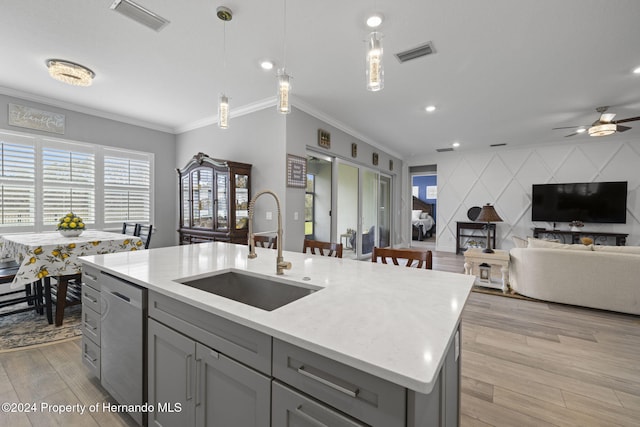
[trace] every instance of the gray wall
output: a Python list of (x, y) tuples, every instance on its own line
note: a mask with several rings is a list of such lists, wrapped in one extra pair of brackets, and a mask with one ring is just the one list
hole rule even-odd
[[(402, 189), (401, 178), (403, 167), (402, 160), (352, 136), (345, 132), (294, 107), (288, 119), (286, 131), (287, 153), (306, 157), (307, 147), (317, 152), (346, 159), (356, 164), (366, 166), (376, 170), (393, 176), (394, 209), (392, 217), (393, 223), (392, 241), (397, 244), (402, 242), (401, 236), (402, 224), (398, 219), (403, 208), (400, 197)], [(300, 221), (289, 221), (287, 230), (289, 237), (286, 242), (291, 245), (286, 248), (293, 251), (301, 251), (304, 238), (304, 189), (287, 188), (287, 218), (293, 218), (296, 211), (300, 213)], [(326, 149), (318, 146), (317, 141), (318, 128), (331, 132), (331, 149)], [(358, 151), (356, 159), (351, 157), (351, 144), (354, 142), (358, 144)], [(379, 166), (372, 166), (372, 153), (376, 151), (379, 155)], [(389, 160), (393, 160), (395, 170), (389, 171)]]
[[(174, 207), (177, 202), (177, 187), (175, 175), (175, 135), (78, 112), (0, 94), (0, 109), (5, 112), (0, 114), (0, 128), (15, 131), (35, 134), (68, 140), (154, 153), (155, 168), (154, 173), (154, 213), (153, 224), (156, 232), (151, 239), (151, 247), (171, 246), (177, 244), (176, 229), (177, 222)], [(22, 128), (8, 125), (8, 103), (13, 103), (52, 112), (64, 114), (66, 119), (65, 134), (61, 135)]]
[[(513, 248), (512, 235), (522, 237), (531, 236), (533, 227), (553, 228), (551, 223), (531, 221), (531, 184), (607, 181), (628, 181), (627, 224), (586, 224), (583, 230), (628, 233), (627, 245), (640, 245), (640, 175), (637, 170), (640, 163), (640, 142), (621, 135), (611, 137), (593, 138), (586, 135), (548, 145), (520, 147), (506, 147), (483, 150), (442, 153), (411, 159), (411, 166), (423, 164), (437, 164), (438, 177), (437, 250), (455, 252), (456, 221), (468, 221), (466, 214), (469, 207), (492, 203), (504, 222), (497, 224), (497, 247), (503, 249)], [(558, 223), (556, 228), (568, 230), (568, 223)], [(411, 186), (404, 188), (407, 194), (411, 195)]]
[[(317, 148), (317, 129), (321, 128), (331, 132), (332, 143), (331, 150), (320, 149), (319, 151), (345, 158), (372, 167), (371, 160), (373, 151), (379, 152), (379, 170), (389, 173), (389, 159), (393, 159), (395, 172), (402, 170), (402, 161), (385, 153), (310, 115), (296, 108), (292, 108), (292, 113), (286, 116), (281, 115), (272, 107), (239, 117), (231, 117), (229, 129), (221, 130), (214, 124), (176, 135), (176, 162), (174, 167), (183, 167), (193, 155), (201, 151), (215, 158), (244, 162), (252, 164), (252, 195), (263, 189), (273, 190), (280, 198), (283, 205), (284, 249), (297, 252), (301, 251), (304, 238), (304, 199), (305, 189), (286, 187), (286, 155), (291, 154), (306, 157), (307, 147)], [(264, 195), (257, 204), (255, 227), (258, 232), (277, 229), (275, 204)], [(351, 159), (351, 142), (358, 142), (358, 159)], [(395, 184), (394, 190), (398, 199), (395, 205), (399, 210), (400, 180), (394, 180)], [(269, 222), (265, 218), (267, 210), (273, 212), (273, 219)]]
[[(215, 125), (210, 125), (177, 135), (176, 140), (176, 162), (173, 168), (182, 168), (197, 152), (203, 152), (214, 158), (252, 164), (252, 173), (251, 186), (252, 196), (263, 190), (273, 190), (281, 199), (281, 203), (285, 204), (285, 182), (286, 178), (285, 161), (285, 127), (288, 116), (279, 115), (274, 107), (238, 117), (231, 116), (229, 128), (225, 130), (220, 129)], [(254, 226), (257, 232), (277, 229), (276, 204), (270, 196), (266, 195), (260, 198), (256, 205)], [(272, 212), (272, 220), (265, 220), (267, 211)], [(287, 241), (288, 228), (284, 226), (285, 232), (284, 240)], [(176, 201), (176, 215), (179, 215), (179, 207)], [(177, 186), (177, 174), (174, 185)], [(283, 211), (283, 222), (286, 220)]]

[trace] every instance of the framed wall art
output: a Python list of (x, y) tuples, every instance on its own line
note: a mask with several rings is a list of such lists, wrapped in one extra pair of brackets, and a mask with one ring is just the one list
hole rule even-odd
[(374, 152), (372, 158), (372, 163), (377, 166), (379, 162), (379, 158), (378, 153)]
[(305, 157), (298, 156), (290, 154), (287, 154), (287, 187), (306, 188), (307, 161)]
[(330, 149), (331, 145), (331, 137), (329, 132), (321, 129), (318, 129), (318, 145), (324, 148), (329, 149)]

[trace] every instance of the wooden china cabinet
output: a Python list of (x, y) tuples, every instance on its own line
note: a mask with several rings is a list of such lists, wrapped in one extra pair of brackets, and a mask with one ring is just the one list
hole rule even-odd
[(198, 153), (181, 169), (177, 169), (179, 180), (180, 217), (179, 226), (180, 244), (187, 244), (211, 241), (220, 241), (243, 244), (247, 244), (248, 220), (248, 206), (250, 199), (251, 165), (237, 162), (214, 159), (203, 153)]

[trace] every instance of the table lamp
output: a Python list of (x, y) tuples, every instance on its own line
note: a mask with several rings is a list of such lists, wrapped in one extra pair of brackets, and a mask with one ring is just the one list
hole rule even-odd
[(491, 246), (491, 229), (490, 224), (493, 222), (501, 222), (503, 221), (499, 215), (498, 215), (493, 206), (488, 203), (483, 206), (477, 218), (476, 217), (476, 222), (486, 222), (487, 234), (487, 243), (486, 248), (482, 251), (485, 253), (495, 253)]

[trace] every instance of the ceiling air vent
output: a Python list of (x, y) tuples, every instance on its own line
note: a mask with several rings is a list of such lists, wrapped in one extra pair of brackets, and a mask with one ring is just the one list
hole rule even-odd
[(427, 43), (412, 49), (401, 52), (395, 54), (396, 57), (401, 63), (421, 57), (435, 53), (435, 50), (431, 41), (427, 42)]
[(169, 21), (130, 0), (115, 0), (110, 8), (135, 21), (155, 31), (159, 31), (169, 24)]
[(440, 148), (435, 150), (438, 152), (450, 152), (455, 150), (452, 148)]

